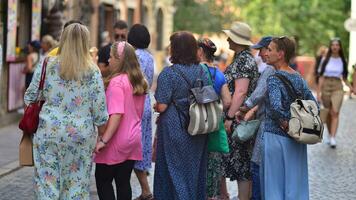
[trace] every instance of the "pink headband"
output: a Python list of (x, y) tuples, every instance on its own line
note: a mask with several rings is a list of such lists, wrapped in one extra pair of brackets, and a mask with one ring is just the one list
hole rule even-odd
[(117, 48), (117, 53), (119, 57), (120, 60), (124, 54), (124, 52), (125, 42), (123, 41), (119, 42), (118, 41)]

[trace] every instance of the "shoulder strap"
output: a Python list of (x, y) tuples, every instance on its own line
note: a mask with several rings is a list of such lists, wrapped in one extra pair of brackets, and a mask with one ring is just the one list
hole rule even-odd
[(299, 95), (298, 96), (291, 82), (284, 76), (280, 74), (275, 74), (272, 76), (274, 76), (281, 80), (287, 90), (288, 94), (294, 99), (298, 99)]
[(41, 77), (38, 90), (43, 90), (44, 83), (46, 74), (46, 70), (48, 59), (48, 58), (47, 56), (44, 60), (44, 61), (42, 66)]
[(209, 76), (208, 80), (210, 85), (213, 85), (214, 83), (214, 81), (210, 72), (209, 68), (207, 64), (200, 64), (201, 66), (204, 70), (207, 75), (208, 73), (208, 78)]
[(171, 68), (174, 72), (182, 77), (186, 82), (191, 89), (192, 85), (188, 79), (186, 77), (180, 70), (174, 68), (176, 67), (172, 66), (171, 67)]

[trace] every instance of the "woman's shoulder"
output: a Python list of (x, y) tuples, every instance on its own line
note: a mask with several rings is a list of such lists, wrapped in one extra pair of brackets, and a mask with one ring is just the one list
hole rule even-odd
[(126, 84), (125, 83), (129, 82), (129, 79), (127, 74), (120, 74), (112, 78), (110, 82), (122, 84)]

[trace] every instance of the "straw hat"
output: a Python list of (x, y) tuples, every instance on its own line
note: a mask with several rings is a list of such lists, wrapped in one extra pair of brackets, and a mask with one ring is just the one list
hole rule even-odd
[(250, 41), (251, 37), (251, 29), (249, 25), (245, 23), (241, 22), (234, 22), (229, 30), (223, 30), (223, 31), (231, 40), (237, 44), (243, 45), (247, 45), (249, 46), (254, 44)]

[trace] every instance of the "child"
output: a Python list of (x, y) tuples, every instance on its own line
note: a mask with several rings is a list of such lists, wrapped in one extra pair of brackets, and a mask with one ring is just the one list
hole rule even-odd
[(99, 135), (95, 150), (96, 155), (94, 160), (96, 164), (95, 176), (97, 189), (99, 198), (103, 200), (108, 199), (115, 199), (112, 183), (113, 179), (115, 180), (117, 195), (117, 199), (127, 200), (131, 200), (132, 196), (130, 181), (130, 177), (136, 160), (142, 160), (141, 123), (146, 93), (148, 89), (148, 84), (141, 70), (133, 47), (128, 42), (117, 42), (112, 45), (110, 54), (109, 65), (109, 69), (111, 74), (104, 82), (106, 89), (106, 96), (109, 116), (105, 131)]

